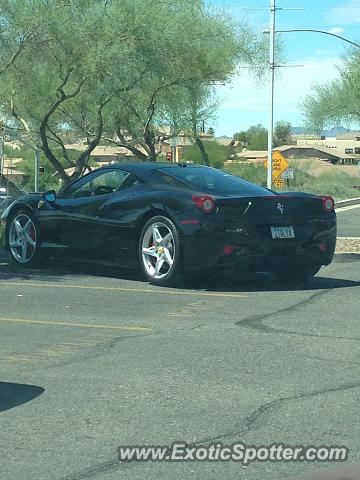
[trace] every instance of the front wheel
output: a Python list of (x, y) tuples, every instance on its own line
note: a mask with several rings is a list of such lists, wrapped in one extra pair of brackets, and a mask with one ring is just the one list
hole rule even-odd
[(156, 285), (167, 286), (173, 285), (179, 281), (182, 275), (181, 242), (177, 228), (171, 220), (163, 216), (157, 216), (148, 220), (144, 226), (140, 235), (138, 257), (141, 270), (147, 280)]
[(7, 240), (10, 253), (13, 259), (18, 265), (25, 266), (33, 266), (39, 259), (39, 232), (35, 221), (33, 217), (29, 212), (23, 211), (18, 211), (11, 219), (8, 229)]

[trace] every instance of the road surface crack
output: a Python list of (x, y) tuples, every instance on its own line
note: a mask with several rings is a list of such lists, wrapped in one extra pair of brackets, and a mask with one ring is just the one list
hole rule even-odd
[(264, 404), (259, 407), (249, 415), (243, 419), (238, 427), (231, 431), (216, 436), (204, 438), (195, 444), (205, 444), (217, 441), (220, 441), (226, 438), (236, 437), (257, 429), (265, 423), (260, 421), (265, 414), (269, 415), (275, 408), (279, 408), (284, 403), (311, 398), (330, 393), (352, 390), (353, 389), (360, 388), (360, 381), (356, 382), (348, 383), (345, 384), (327, 387), (307, 393), (301, 393), (294, 395), (285, 397), (281, 397), (270, 402)]
[[(265, 422), (260, 420), (265, 414), (270, 415), (273, 410), (280, 407), (284, 403), (293, 401), (302, 400), (331, 393), (352, 390), (360, 387), (360, 380), (359, 382), (349, 383), (333, 386), (325, 387), (321, 389), (307, 393), (301, 393), (294, 395), (285, 397), (281, 397), (270, 402), (263, 404), (242, 420), (238, 427), (226, 433), (215, 436), (203, 438), (195, 442), (190, 442), (193, 446), (206, 444), (221, 441), (227, 438), (239, 437), (239, 436), (260, 428)], [(97, 464), (90, 468), (77, 473), (70, 474), (58, 480), (86, 480), (97, 475), (105, 472), (114, 471), (118, 469), (129, 468), (136, 465), (142, 465), (142, 463), (136, 462), (120, 462), (114, 459)]]
[(334, 289), (328, 289), (318, 292), (317, 292), (306, 299), (294, 304), (271, 313), (269, 313), (258, 315), (253, 315), (241, 320), (235, 322), (236, 325), (242, 327), (251, 329), (265, 333), (274, 334), (281, 334), (294, 335), (308, 337), (325, 338), (345, 340), (352, 340), (359, 341), (360, 338), (354, 337), (348, 337), (325, 335), (307, 332), (301, 332), (294, 330), (273, 327), (264, 324), (264, 321), (272, 317), (278, 316), (290, 313), (294, 311), (299, 310), (331, 292)]

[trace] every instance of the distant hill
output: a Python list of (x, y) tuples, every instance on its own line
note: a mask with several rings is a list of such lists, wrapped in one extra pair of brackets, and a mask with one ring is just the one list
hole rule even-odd
[[(352, 132), (356, 133), (359, 131), (345, 128), (340, 126), (341, 127), (334, 127), (328, 130), (324, 130), (319, 134), (328, 137), (336, 137), (336, 136), (348, 133), (352, 133)], [(292, 134), (299, 135), (305, 135), (310, 133), (309, 130), (303, 127), (292, 127), (291, 132)]]

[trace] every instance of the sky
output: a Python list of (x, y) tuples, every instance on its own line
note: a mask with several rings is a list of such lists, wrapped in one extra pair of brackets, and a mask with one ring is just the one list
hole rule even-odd
[[(337, 68), (341, 63), (341, 57), (349, 45), (341, 40), (324, 34), (305, 32), (280, 34), (284, 49), (285, 65), (297, 65), (277, 69), (275, 85), (274, 110), (274, 121), (284, 120), (290, 122), (292, 126), (302, 126), (304, 122), (301, 107), (302, 100), (310, 93), (313, 84), (330, 81), (339, 77)], [(360, 44), (360, 0), (276, 0), (276, 5), (279, 9), (276, 13), (276, 29), (316, 29), (337, 34)], [(251, 70), (241, 69), (240, 75), (236, 75), (231, 84), (217, 87), (217, 94), (221, 101), (218, 111), (217, 122), (214, 126), (216, 136), (226, 135), (232, 136), (234, 132), (245, 130), (251, 125), (262, 124), (267, 128), (269, 120), (269, 85), (267, 81), (257, 84), (251, 76)], [(225, 9), (237, 20), (245, 19), (260, 32), (269, 28), (270, 16), (270, 0), (212, 0), (211, 5)]]

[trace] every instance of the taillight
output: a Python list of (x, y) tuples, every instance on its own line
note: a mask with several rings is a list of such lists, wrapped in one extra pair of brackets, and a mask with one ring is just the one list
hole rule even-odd
[(334, 211), (335, 203), (334, 204), (334, 199), (330, 196), (324, 196), (323, 198), (322, 196), (323, 210), (324, 210), (329, 213)]
[(194, 194), (191, 198), (192, 200), (200, 210), (207, 214), (208, 214), (212, 213), (215, 209), (216, 207), (214, 198), (210, 196), (206, 195), (199, 196)]

